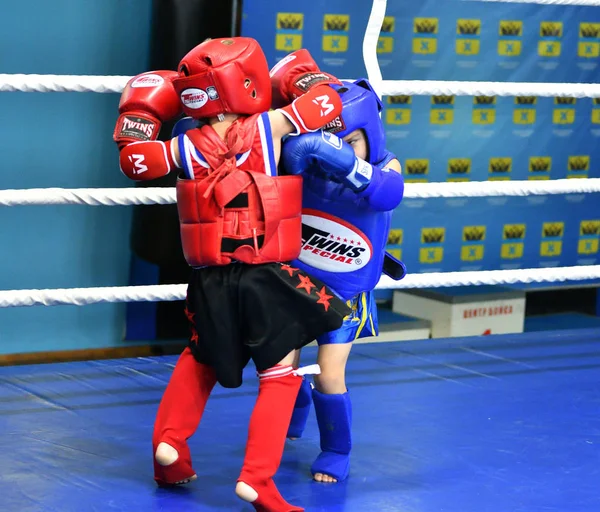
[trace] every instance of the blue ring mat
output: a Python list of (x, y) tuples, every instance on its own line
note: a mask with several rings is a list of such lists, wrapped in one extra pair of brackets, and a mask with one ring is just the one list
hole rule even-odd
[[(310, 481), (309, 468), (319, 449), (314, 411), (303, 439), (287, 443), (277, 482), (286, 499), (311, 511), (378, 512), (592, 512), (600, 510), (600, 328), (492, 336), (355, 345), (349, 362), (347, 378), (354, 405), (354, 442), (351, 475), (344, 483), (326, 485)], [(233, 491), (243, 458), (248, 419), (255, 400), (257, 383), (253, 368), (246, 369), (244, 386), (235, 390), (216, 389), (208, 403), (202, 424), (190, 443), (199, 479), (191, 485), (170, 490), (157, 488), (152, 479), (151, 436), (155, 411), (176, 359), (171, 356), (0, 368), (0, 510), (7, 512), (160, 511), (253, 511), (252, 507), (236, 499)], [(303, 362), (314, 361), (315, 348), (304, 349)]]

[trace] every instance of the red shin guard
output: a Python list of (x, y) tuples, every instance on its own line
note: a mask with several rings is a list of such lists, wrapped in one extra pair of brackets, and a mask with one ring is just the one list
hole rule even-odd
[[(171, 485), (193, 477), (195, 473), (192, 467), (190, 453), (187, 441), (196, 431), (203, 414), (209, 396), (216, 383), (216, 375), (212, 367), (196, 362), (189, 348), (186, 348), (180, 356), (160, 403), (154, 428), (153, 439), (153, 453), (155, 480), (159, 485)], [(157, 448), (160, 443), (166, 443), (178, 452), (178, 458), (171, 464), (164, 466), (158, 463), (155, 457)]]
[(272, 479), (280, 465), (287, 433), (297, 395), (302, 382), (302, 377), (295, 374), (291, 366), (276, 366), (258, 374), (260, 381), (258, 397), (249, 423), (249, 433), (244, 464), (238, 481), (252, 488), (258, 496), (253, 500), (238, 493), (241, 498), (250, 501), (257, 512), (300, 512), (305, 509), (288, 504), (279, 493)]

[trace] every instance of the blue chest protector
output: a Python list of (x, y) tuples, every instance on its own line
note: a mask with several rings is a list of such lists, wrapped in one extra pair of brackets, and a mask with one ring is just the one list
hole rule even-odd
[[(377, 211), (371, 208), (367, 199), (358, 197), (355, 193), (343, 184), (336, 183), (314, 172), (304, 173), (303, 202), (302, 252), (299, 257), (293, 264), (320, 279), (335, 291), (343, 300), (349, 300), (364, 291), (370, 291), (375, 287), (381, 276), (384, 263), (385, 249), (393, 211)], [(395, 154), (385, 151), (385, 157), (376, 164), (382, 168), (395, 158)]]

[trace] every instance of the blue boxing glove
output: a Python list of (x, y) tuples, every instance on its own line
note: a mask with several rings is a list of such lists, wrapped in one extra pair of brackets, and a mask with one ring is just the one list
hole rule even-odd
[(174, 138), (182, 134), (184, 134), (189, 130), (197, 128), (203, 124), (199, 120), (188, 117), (184, 117), (178, 121), (173, 127), (171, 137)]
[(352, 147), (333, 134), (321, 131), (288, 138), (282, 146), (282, 162), (287, 172), (291, 174), (300, 174), (314, 166), (330, 177), (345, 184), (357, 193), (364, 190), (370, 182), (373, 174), (373, 169), (371, 165), (361, 159), (357, 158)]

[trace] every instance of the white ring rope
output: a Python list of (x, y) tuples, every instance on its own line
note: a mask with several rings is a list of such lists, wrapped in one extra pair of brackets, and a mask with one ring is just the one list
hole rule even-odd
[[(435, 81), (385, 80), (377, 82), (378, 78), (376, 73), (374, 84), (377, 91), (383, 95), (444, 95), (467, 96), (521, 96), (593, 98), (600, 97), (600, 84), (501, 82)], [(0, 74), (0, 92), (79, 92), (120, 93), (131, 76), (74, 76), (52, 75), (14, 75)], [(373, 73), (375, 66), (370, 65), (369, 74)]]
[(508, 3), (537, 4), (550, 5), (578, 6), (600, 6), (600, 0), (464, 0), (462, 1), (481, 2)]
[(125, 76), (105, 76), (61, 75), (16, 74), (0, 74), (0, 92), (13, 92), (17, 91), (26, 92), (85, 92), (108, 93), (121, 93), (124, 87), (131, 77)]
[(377, 54), (378, 42), (386, 12), (387, 0), (373, 0), (371, 12), (367, 25), (363, 42), (363, 58), (368, 78), (374, 89), (380, 96), (381, 84), (383, 81), (382, 73), (380, 68)]
[(380, 85), (380, 92), (383, 96), (404, 95), (426, 95), (439, 96), (443, 95), (466, 96), (520, 96), (593, 98), (600, 97), (600, 84), (591, 84), (516, 82), (478, 82), (456, 81), (438, 81), (428, 80), (424, 81), (398, 80), (384, 80)]
[[(401, 281), (395, 281), (386, 276), (382, 277), (376, 288), (380, 289), (433, 288), (456, 286), (467, 286), (487, 284), (498, 285), (502, 284), (580, 281), (600, 278), (600, 265), (555, 268), (507, 270), (411, 274)], [(97, 303), (136, 302), (148, 302), (181, 300), (185, 298), (187, 285), (167, 285), (60, 289), (40, 290), (16, 290), (0, 291), (0, 308), (43, 305), (47, 306), (64, 305), (76, 305), (80, 306)]]
[[(39, 189), (18, 189), (0, 190), (0, 206), (63, 205), (116, 206), (137, 205), (176, 204), (176, 193), (174, 187), (151, 187), (144, 188), (66, 189), (57, 188)], [(600, 191), (600, 178), (591, 178), (587, 179), (567, 179), (540, 181), (504, 181), (441, 183), (408, 183), (405, 188), (404, 197), (413, 199), (467, 197), (492, 197), (515, 196), (596, 193)]]
[(148, 188), (122, 188), (63, 189), (61, 188), (0, 190), (0, 206), (61, 205), (116, 206), (135, 205), (153, 205), (158, 204), (163, 205), (176, 203), (175, 187), (150, 187)]

